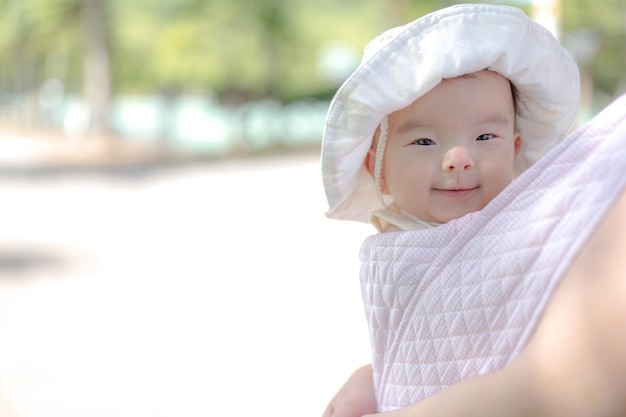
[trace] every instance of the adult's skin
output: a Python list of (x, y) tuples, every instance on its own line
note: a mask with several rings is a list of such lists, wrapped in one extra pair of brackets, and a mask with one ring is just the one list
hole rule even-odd
[(377, 409), (373, 381), (372, 369), (371, 365), (365, 365), (356, 370), (338, 392), (331, 401), (324, 412), (323, 417), (359, 417), (369, 413), (376, 413)]
[(403, 409), (375, 415), (388, 417), (429, 416), (526, 416), (609, 417), (626, 415), (626, 192), (622, 192), (616, 203), (581, 251), (573, 265), (565, 275), (547, 307), (528, 345), (508, 366), (498, 372), (466, 380), (419, 403)]

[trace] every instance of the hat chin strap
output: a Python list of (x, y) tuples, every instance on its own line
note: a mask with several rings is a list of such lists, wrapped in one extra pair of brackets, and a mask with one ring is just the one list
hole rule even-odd
[(379, 200), (385, 206), (381, 183), (383, 164), (384, 156), (388, 133), (388, 119), (386, 115), (381, 121), (380, 126), (380, 133), (377, 147), (376, 148), (375, 160), (374, 169), (374, 179)]

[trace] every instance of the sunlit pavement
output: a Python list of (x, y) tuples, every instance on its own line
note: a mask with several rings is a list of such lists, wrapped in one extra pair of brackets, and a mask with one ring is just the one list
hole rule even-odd
[(42, 169), (47, 151), (0, 135), (0, 417), (193, 416), (320, 416), (328, 400), (357, 366), (369, 360), (369, 347), (358, 282), (358, 251), (362, 239), (373, 231), (366, 225), (328, 220), (323, 216), (325, 202), (320, 181), (318, 157), (316, 153), (130, 170), (108, 169)]

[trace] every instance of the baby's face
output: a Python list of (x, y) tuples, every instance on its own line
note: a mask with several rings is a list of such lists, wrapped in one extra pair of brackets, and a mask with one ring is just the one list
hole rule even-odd
[(381, 183), (382, 191), (391, 195), (398, 206), (413, 215), (425, 220), (444, 223), (483, 208), (514, 179), (514, 160), (522, 141), (515, 129), (515, 112), (511, 88), (508, 80), (495, 72), (483, 71), (470, 75), (445, 81), (409, 106), (390, 115), (388, 119), (388, 137), (385, 151)]

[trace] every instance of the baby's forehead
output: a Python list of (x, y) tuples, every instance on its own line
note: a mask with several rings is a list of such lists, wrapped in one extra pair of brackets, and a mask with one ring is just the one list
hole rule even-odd
[(457, 77), (442, 79), (441, 83), (449, 83), (460, 80), (498, 80), (502, 85), (506, 85), (510, 90), (512, 100), (515, 114), (519, 116), (519, 108), (520, 94), (518, 89), (512, 80), (498, 72), (486, 69), (480, 71), (464, 74)]
[[(424, 113), (430, 113), (434, 111), (445, 111), (448, 104), (452, 109), (463, 103), (474, 108), (481, 108), (485, 104), (479, 100), (496, 101), (501, 104), (506, 104), (507, 108), (511, 102), (515, 108), (516, 95), (513, 83), (506, 77), (496, 72), (488, 70), (484, 70), (450, 78), (444, 78), (432, 88), (416, 98), (405, 106), (388, 114), (387, 117), (401, 116), (408, 112), (422, 109)], [(466, 100), (460, 100), (463, 96)]]

